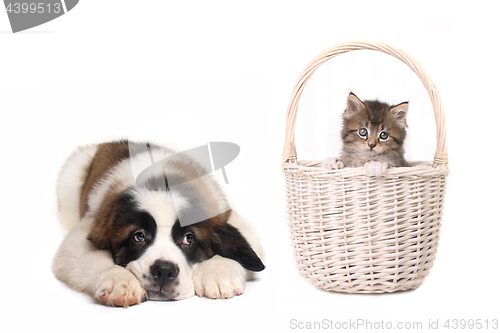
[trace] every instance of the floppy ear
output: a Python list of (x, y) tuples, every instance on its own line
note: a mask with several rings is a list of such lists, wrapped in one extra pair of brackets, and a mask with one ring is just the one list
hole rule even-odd
[(112, 231), (112, 217), (105, 216), (105, 217), (98, 216), (93, 227), (86, 238), (98, 249), (101, 250), (107, 250), (111, 249), (112, 244), (110, 235), (112, 234), (111, 229)]
[(243, 268), (253, 271), (262, 271), (265, 267), (261, 260), (257, 255), (248, 242), (236, 228), (227, 223), (222, 223), (214, 227), (213, 232), (214, 233), (211, 242), (211, 247), (215, 254), (234, 260), (241, 264)]

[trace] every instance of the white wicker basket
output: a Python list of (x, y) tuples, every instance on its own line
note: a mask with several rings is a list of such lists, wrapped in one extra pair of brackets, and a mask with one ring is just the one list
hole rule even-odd
[[(438, 244), (442, 215), (446, 177), (448, 173), (445, 120), (438, 90), (422, 67), (410, 56), (401, 50), (382, 43), (360, 41), (341, 44), (327, 50), (315, 58), (301, 74), (294, 88), (288, 108), (286, 122), (286, 138), (282, 166), (286, 180), (288, 217), (296, 267), (305, 279), (324, 289), (352, 293), (378, 293), (414, 289), (420, 286), (433, 264)], [(294, 140), (295, 120), (300, 97), (306, 84), (316, 69), (329, 59), (349, 51), (363, 49), (381, 51), (397, 58), (409, 66), (418, 76), (430, 95), (437, 125), (437, 145), (434, 162), (414, 164), (410, 167), (390, 168), (382, 177), (368, 177), (364, 168), (346, 168), (338, 170), (327, 170), (319, 167), (320, 161), (297, 161)]]

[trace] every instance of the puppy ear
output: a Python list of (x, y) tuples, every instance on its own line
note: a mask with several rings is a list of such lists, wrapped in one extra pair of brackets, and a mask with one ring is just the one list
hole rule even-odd
[(261, 260), (257, 255), (248, 242), (238, 230), (238, 229), (227, 223), (214, 226), (211, 245), (211, 247), (214, 253), (219, 255), (236, 261), (241, 264), (243, 268), (252, 271), (262, 271), (265, 267)]
[(107, 232), (109, 228), (110, 222), (106, 220), (102, 221), (96, 221), (95, 224), (89, 233), (87, 238), (97, 249), (102, 250), (109, 250), (111, 246), (111, 240)]

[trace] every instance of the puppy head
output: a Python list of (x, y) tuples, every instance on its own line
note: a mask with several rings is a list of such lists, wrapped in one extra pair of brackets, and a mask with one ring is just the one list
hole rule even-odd
[(87, 238), (99, 249), (110, 250), (115, 264), (125, 267), (133, 273), (147, 291), (149, 300), (181, 300), (195, 295), (191, 272), (194, 265), (217, 255), (235, 260), (248, 270), (259, 271), (265, 268), (263, 264), (246, 240), (236, 228), (227, 223), (231, 214), (230, 210), (201, 222), (183, 227), (179, 222), (178, 211), (193, 209), (188, 199), (180, 198), (167, 190), (153, 190), (133, 186), (121, 194), (116, 195), (114, 200), (110, 200), (108, 211), (101, 209), (100, 215), (96, 216), (96, 223)]

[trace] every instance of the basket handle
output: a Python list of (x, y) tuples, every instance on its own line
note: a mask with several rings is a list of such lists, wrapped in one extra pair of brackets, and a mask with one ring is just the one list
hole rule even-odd
[(297, 157), (294, 141), (294, 137), (296, 117), (299, 101), (306, 84), (317, 69), (324, 63), (332, 58), (349, 51), (360, 50), (373, 50), (382, 52), (393, 56), (408, 65), (418, 76), (428, 92), (432, 103), (435, 117), (437, 133), (437, 142), (433, 165), (434, 167), (447, 165), (448, 161), (447, 151), (446, 130), (444, 113), (439, 92), (431, 79), (419, 63), (412, 57), (402, 50), (380, 42), (364, 41), (355, 41), (340, 44), (326, 50), (311, 61), (301, 73), (296, 83), (292, 92), (287, 111), (286, 120), (286, 136), (282, 162), (282, 166), (288, 162), (296, 163)]

